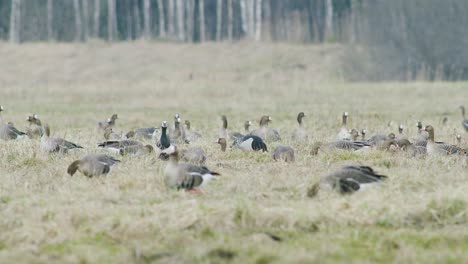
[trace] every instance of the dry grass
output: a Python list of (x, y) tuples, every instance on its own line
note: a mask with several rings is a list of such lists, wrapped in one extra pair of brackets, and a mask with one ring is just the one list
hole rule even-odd
[[(89, 45), (27, 44), (19, 47), (0, 44), (0, 104), (5, 105), (4, 119), (24, 128), (26, 114), (34, 112), (51, 125), (52, 133), (83, 145), (87, 149), (64, 156), (45, 156), (39, 150), (39, 141), (0, 142), (0, 263), (36, 262), (53, 263), (203, 262), (270, 263), (302, 262), (405, 263), (460, 263), (468, 260), (468, 172), (466, 159), (453, 157), (414, 159), (399, 153), (372, 152), (360, 155), (342, 152), (313, 156), (308, 155), (309, 146), (298, 146), (288, 140), (298, 111), (306, 112), (306, 125), (313, 140), (331, 140), (338, 131), (341, 111), (349, 111), (351, 127), (369, 129), (369, 134), (395, 132), (400, 122), (408, 127), (407, 136), (412, 137), (416, 132), (415, 123), (418, 119), (435, 126), (437, 139), (455, 143), (454, 128), (468, 141), (467, 134), (461, 129), (458, 105), (467, 101), (467, 83), (393, 83), (351, 84), (340, 82), (339, 59), (342, 47), (290, 46), (286, 45), (210, 44), (196, 46), (140, 43), (112, 45), (97, 42)], [(103, 137), (94, 130), (96, 122), (115, 112), (119, 114), (118, 128), (124, 131), (139, 126), (159, 125), (162, 120), (171, 120), (175, 111), (191, 121), (194, 128), (204, 133), (204, 139), (197, 143), (208, 152), (208, 167), (221, 172), (223, 177), (207, 187), (204, 195), (196, 196), (165, 189), (162, 182), (164, 163), (153, 156), (135, 158), (125, 157), (107, 178), (89, 179), (81, 176), (69, 177), (65, 169), (72, 161), (87, 153), (99, 151), (95, 146)], [(295, 164), (274, 163), (268, 154), (233, 152), (222, 153), (212, 141), (217, 137), (221, 114), (227, 114), (232, 129), (241, 130), (245, 119), (257, 120), (262, 114), (273, 115), (273, 126), (280, 129), (284, 139), (281, 144), (292, 145), (298, 150)], [(322, 176), (346, 164), (366, 164), (389, 176), (389, 180), (378, 188), (347, 197), (324, 191), (312, 200), (306, 196), (307, 189)], [(448, 116), (448, 124), (442, 128), (441, 119)], [(280, 241), (272, 240), (271, 235), (279, 237)], [(269, 144), (270, 150), (278, 144)]]

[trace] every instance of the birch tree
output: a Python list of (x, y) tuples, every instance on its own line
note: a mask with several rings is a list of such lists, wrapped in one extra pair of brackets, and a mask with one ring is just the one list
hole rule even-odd
[(333, 29), (333, 5), (332, 0), (325, 0), (325, 32), (326, 40), (330, 40), (334, 36)]
[(174, 30), (175, 32), (174, 25), (174, 1), (176, 0), (168, 0), (168, 11), (167, 13), (168, 17), (167, 21), (168, 25), (168, 33), (170, 36), (174, 36)]
[(82, 0), (83, 18), (84, 25), (83, 28), (83, 37), (85, 41), (87, 41), (89, 33), (89, 4), (88, 0)]
[(158, 6), (159, 24), (159, 36), (163, 38), (164, 37), (166, 36), (165, 21), (164, 15), (165, 15), (163, 3), (163, 0), (158, 0)]
[(187, 42), (191, 42), (193, 41), (194, 25), (194, 17), (195, 5), (195, 1), (193, 0), (187, 0), (186, 3), (186, 28), (186, 40)]
[(93, 25), (93, 36), (97, 38), (99, 37), (100, 21), (100, 0), (94, 0), (94, 6)]
[(115, 8), (115, 0), (108, 0), (108, 41), (111, 42), (114, 40), (115, 26), (116, 25), (115, 21), (116, 17)]
[(247, 9), (245, 0), (240, 0), (241, 18), (241, 28), (243, 33), (247, 35), (248, 35), (247, 22)]
[(256, 15), (255, 16), (255, 24), (256, 22), (255, 29), (255, 39), (256, 41), (260, 41), (261, 37), (262, 16), (262, 0), (256, 0), (256, 6), (255, 11)]
[(133, 5), (133, 10), (135, 22), (135, 37), (138, 38), (141, 36), (141, 19), (139, 7), (138, 2), (138, 0), (134, 0)]
[(220, 41), (221, 39), (222, 21), (222, 0), (217, 0), (216, 7), (216, 41)]
[(177, 32), (178, 38), (180, 41), (184, 41), (185, 37), (184, 24), (184, 8), (183, 1), (181, 0), (177, 0), (176, 10), (177, 12)]
[(74, 40), (78, 42), (79, 41), (81, 41), (82, 33), (82, 24), (80, 8), (79, 0), (73, 0), (74, 13), (75, 21), (75, 35)]
[(150, 0), (144, 0), (143, 14), (144, 22), (144, 37), (147, 39), (149, 39), (151, 34), (150, 23), (150, 8), (151, 8), (150, 4)]
[(200, 42), (204, 42), (205, 40), (205, 23), (204, 6), (204, 0), (199, 0), (199, 10), (200, 34)]
[(227, 28), (228, 34), (228, 40), (231, 41), (233, 40), (233, 13), (232, 0), (228, 0), (227, 2), (228, 14), (228, 30)]
[(47, 39), (49, 40), (53, 40), (54, 36), (53, 35), (53, 0), (47, 0)]
[(20, 28), (21, 18), (21, 10), (20, 12), (21, 1), (19, 0), (12, 0), (11, 3), (10, 25), (10, 33), (9, 37), (11, 43), (19, 43)]

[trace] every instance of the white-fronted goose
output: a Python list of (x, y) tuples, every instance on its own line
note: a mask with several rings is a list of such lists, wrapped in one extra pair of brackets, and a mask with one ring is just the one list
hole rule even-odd
[(166, 166), (164, 173), (164, 179), (165, 185), (169, 188), (184, 189), (188, 191), (194, 191), (198, 190), (203, 187), (211, 180), (216, 176), (220, 175), (219, 173), (211, 171), (206, 167), (202, 166), (198, 166), (191, 164), (183, 163), (179, 163), (179, 153), (177, 149), (173, 144), (168, 149), (163, 150), (161, 154), (169, 155), (169, 160)]
[(267, 147), (265, 143), (262, 139), (262, 138), (257, 136), (251, 135), (247, 135), (235, 141), (233, 145), (234, 148), (238, 148), (244, 151), (257, 151), (261, 150), (264, 152), (268, 152)]
[(170, 144), (170, 141), (167, 135), (167, 122), (165, 121), (163, 121), (161, 127), (161, 136), (159, 142), (156, 144), (159, 149), (162, 150), (169, 148)]
[(355, 142), (347, 140), (337, 140), (339, 141), (335, 141), (327, 143), (318, 142), (314, 143), (311, 150), (311, 154), (313, 155), (317, 155), (319, 151), (325, 151), (325, 152), (337, 150), (337, 149), (355, 151), (365, 147), (370, 147), (370, 145), (366, 142), (357, 141)]
[(371, 137), (367, 142), (372, 146), (376, 147), (380, 147), (385, 141), (390, 139), (391, 140), (396, 138), (395, 134), (394, 133), (390, 133), (387, 135), (381, 134), (377, 134)]
[(427, 131), (429, 135), (429, 138), (427, 142), (427, 147), (426, 145), (428, 155), (449, 155), (453, 154), (462, 155), (468, 156), (468, 151), (461, 148), (457, 146), (441, 142), (435, 142), (434, 137), (434, 129), (431, 125), (427, 125), (426, 127), (421, 130), (426, 131)]
[(396, 141), (400, 149), (407, 152), (410, 156), (414, 157), (418, 157), (426, 155), (427, 151), (426, 152), (426, 147), (422, 146), (416, 146), (413, 144), (407, 139), (400, 139)]
[(66, 153), (69, 151), (67, 150), (75, 149), (79, 149), (84, 148), (76, 144), (61, 138), (51, 138), (50, 135), (50, 128), (48, 124), (43, 125), (44, 132), (43, 130), (43, 135), (41, 138), (41, 148), (44, 152), (51, 153), (57, 152), (62, 153)]
[(354, 129), (351, 129), (349, 133), (350, 133), (351, 139), (353, 141), (357, 141), (358, 136), (359, 138), (359, 134), (358, 130), (357, 130), (353, 128)]
[(465, 116), (465, 108), (463, 105), (461, 106), (460, 107), (462, 114), (462, 125), (466, 132), (467, 131), (468, 133), (468, 120)]
[(27, 117), (26, 121), (28, 122), (28, 126), (26, 129), (26, 133), (30, 139), (38, 138), (42, 137), (43, 131), (42, 127), (42, 123), (37, 114), (33, 114), (33, 115)]
[(196, 131), (192, 130), (191, 128), (191, 124), (189, 120), (185, 120), (185, 139), (189, 142), (193, 142), (201, 138), (202, 136), (201, 134)]
[(137, 156), (149, 154), (154, 152), (154, 148), (150, 145), (144, 145), (136, 144), (138, 145), (134, 145), (126, 146), (122, 147), (119, 151), (120, 155), (128, 155)]
[(295, 160), (295, 153), (293, 148), (288, 146), (277, 146), (274, 150), (272, 156), (273, 160), (277, 161), (294, 162)]
[(306, 131), (303, 126), (303, 119), (305, 116), (304, 112), (300, 112), (297, 117), (298, 127), (293, 131), (292, 138), (293, 141), (307, 141), (308, 139), (308, 135)]
[(269, 127), (268, 124), (272, 121), (272, 117), (266, 115), (261, 117), (260, 122), (259, 121), (260, 128), (255, 130), (250, 133), (250, 135), (257, 136), (261, 138), (266, 141), (280, 141), (281, 139), (279, 132), (275, 129)]
[[(159, 129), (155, 127), (145, 127), (143, 128), (137, 128), (128, 132), (127, 135), (128, 138), (133, 137), (131, 138), (139, 139), (143, 139), (147, 140), (156, 139)], [(128, 134), (131, 133), (130, 135)]]
[(180, 118), (177, 118), (174, 123), (174, 129), (173, 129), (171, 134), (170, 137), (171, 142), (176, 143), (183, 143), (185, 140), (180, 124), (181, 120)]
[(3, 110), (4, 112), (4, 107), (0, 105), (0, 139), (5, 140), (12, 140), (22, 138), (27, 134), (23, 132), (22, 132), (15, 128), (14, 124), (10, 122), (6, 123), (7, 124), (3, 123), (3, 119), (1, 113)]
[(133, 150), (137, 151), (139, 147), (144, 147), (144, 145), (142, 142), (135, 140), (126, 139), (122, 140), (111, 140), (100, 143), (98, 143), (98, 147), (101, 147), (114, 153), (126, 154), (125, 148), (129, 148), (128, 152), (132, 152)]
[(220, 138), (215, 142), (221, 146), (221, 151), (224, 152), (226, 151), (227, 143), (226, 139), (224, 138)]
[(349, 140), (351, 139), (351, 135), (349, 130), (347, 128), (347, 124), (348, 114), (347, 112), (343, 112), (342, 117), (342, 125), (338, 134), (337, 137), (338, 140)]
[(78, 171), (79, 171), (83, 174), (88, 177), (95, 177), (108, 174), (110, 172), (110, 168), (114, 165), (120, 161), (110, 156), (103, 154), (90, 154), (85, 156), (81, 160), (77, 160), (70, 164), (67, 170), (67, 173), (72, 176)]
[(109, 127), (114, 127), (115, 125), (116, 120), (118, 119), (118, 115), (117, 114), (113, 114), (112, 116), (103, 121), (98, 122), (98, 128), (104, 130)]
[(250, 133), (249, 128), (251, 125), (251, 121), (248, 120), (244, 122), (244, 134), (243, 134), (239, 132), (233, 132), (229, 133), (229, 137), (234, 140), (237, 140), (241, 138)]
[(420, 121), (419, 120), (416, 124), (417, 130), (418, 128), (418, 133), (416, 137), (414, 139), (415, 144), (421, 144), (423, 141), (425, 146), (425, 142), (428, 140), (429, 136), (428, 133), (423, 130), (422, 122)]
[[(182, 119), (181, 118), (179, 113), (175, 113), (174, 118), (174, 124), (173, 122), (172, 126), (168, 127), (168, 135), (171, 141), (174, 141), (173, 137), (171, 136), (175, 133), (176, 133), (176, 136), (180, 131), (180, 139), (177, 140), (183, 141), (185, 138), (185, 131), (184, 126), (181, 126), (180, 124)], [(174, 132), (176, 128), (176, 123), (180, 123), (178, 124), (179, 128), (179, 132), (178, 132)]]
[(228, 138), (229, 134), (228, 129), (228, 124), (227, 117), (224, 115), (221, 116), (222, 124), (222, 125), (219, 132), (219, 138)]
[(111, 141), (118, 140), (122, 139), (122, 135), (115, 132), (113, 130), (111, 127), (109, 127), (104, 130), (104, 139), (107, 141)]
[(337, 171), (333, 172), (329, 174), (324, 178), (323, 183), (328, 184), (332, 188), (343, 194), (352, 193), (366, 189), (372, 185), (376, 184), (387, 178), (387, 176), (376, 174), (372, 168), (367, 166), (346, 166), (341, 169)]
[(361, 132), (361, 141), (365, 141), (366, 139), (365, 138), (365, 134), (366, 136), (367, 130), (366, 129), (362, 129)]
[(180, 155), (179, 153), (181, 160), (182, 160), (188, 163), (201, 165), (205, 163), (206, 159), (206, 155), (204, 151), (199, 147), (191, 147), (189, 148), (180, 150)]

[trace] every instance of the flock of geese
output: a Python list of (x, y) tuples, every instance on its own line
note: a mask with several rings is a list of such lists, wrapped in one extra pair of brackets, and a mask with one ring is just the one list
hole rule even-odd
[[(220, 174), (209, 169), (203, 165), (207, 159), (205, 153), (201, 147), (183, 147), (179, 149), (178, 145), (185, 145), (196, 141), (202, 137), (202, 133), (192, 130), (190, 120), (185, 120), (182, 127), (180, 115), (176, 113), (174, 117), (174, 123), (169, 125), (167, 121), (163, 121), (160, 127), (147, 127), (134, 129), (124, 134), (115, 132), (114, 128), (119, 115), (115, 114), (105, 120), (97, 123), (97, 129), (103, 132), (105, 140), (97, 146), (119, 155), (143, 155), (153, 153), (158, 149), (160, 159), (168, 161), (164, 172), (164, 182), (168, 188), (183, 189), (190, 192), (198, 192), (210, 181)], [(311, 145), (310, 154), (317, 155), (321, 152), (327, 152), (339, 149), (349, 151), (360, 152), (376, 149), (386, 151), (391, 150), (407, 152), (410, 156), (453, 155), (468, 156), (468, 150), (461, 148), (461, 135), (457, 135), (458, 146), (435, 140), (435, 128), (431, 125), (423, 126), (421, 122), (417, 122), (418, 134), (410, 140), (403, 135), (404, 125), (399, 125), (398, 134), (377, 134), (366, 139), (367, 130), (349, 129), (347, 122), (349, 113), (344, 112), (342, 116), (342, 125), (336, 136), (336, 140), (331, 142), (317, 142)], [(252, 121), (244, 121), (244, 131), (236, 132), (228, 129), (228, 120), (226, 116), (222, 116), (222, 123), (216, 143), (220, 145), (221, 151), (226, 151), (229, 140), (231, 149), (239, 149), (245, 151), (257, 151), (268, 152), (267, 143), (281, 141), (281, 134), (269, 125), (272, 119), (269, 115), (260, 117), (259, 128), (251, 131)], [(79, 149), (84, 147), (61, 138), (50, 137), (50, 126), (42, 122), (36, 114), (27, 117), (28, 126), (25, 132), (18, 130), (13, 123), (3, 121), (2, 114), (4, 107), (0, 105), (0, 140), (14, 140), (22, 138), (41, 139), (40, 147), (43, 152), (64, 154), (73, 149)], [(365, 166), (347, 166), (324, 177), (320, 184), (326, 184), (342, 193), (350, 193), (363, 189), (367, 186), (384, 180), (386, 176), (377, 174), (372, 168)], [(108, 154), (89, 154), (70, 164), (66, 172), (72, 176), (78, 171), (88, 177), (94, 177), (108, 174), (113, 166), (121, 161)], [(276, 161), (294, 162), (295, 157), (294, 147), (279, 145), (272, 152), (272, 158)], [(296, 142), (309, 142), (309, 136), (303, 125), (304, 113), (300, 112), (297, 116), (298, 125), (291, 135), (291, 141)], [(462, 126), (468, 133), (468, 120), (465, 115), (465, 108), (461, 105), (462, 117)], [(318, 188), (317, 184), (310, 190), (313, 194)]]

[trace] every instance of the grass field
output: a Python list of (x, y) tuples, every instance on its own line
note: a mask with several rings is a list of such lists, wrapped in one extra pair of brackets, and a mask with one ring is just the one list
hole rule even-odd
[[(322, 46), (230, 44), (179, 45), (134, 43), (110, 45), (98, 42), (88, 45), (50, 44), (0, 45), (0, 104), (4, 106), (3, 118), (24, 130), (27, 114), (38, 113), (43, 122), (49, 123), (53, 134), (83, 145), (86, 149), (65, 155), (43, 155), (36, 140), (0, 141), (0, 263), (191, 263), (442, 263), (462, 263), (468, 261), (468, 161), (460, 157), (409, 158), (405, 154), (376, 151), (360, 154), (340, 152), (311, 156), (309, 152), (312, 142), (333, 140), (339, 129), (342, 111), (349, 111), (351, 128), (367, 128), (370, 134), (396, 132), (399, 122), (407, 126), (406, 135), (410, 138), (416, 134), (416, 120), (435, 126), (436, 140), (456, 143), (455, 134), (461, 132), (466, 149), (468, 134), (462, 130), (458, 105), (468, 103), (468, 83), (345, 83), (340, 72), (340, 60), (343, 46)], [(159, 125), (164, 120), (172, 121), (175, 112), (190, 120), (194, 129), (202, 132), (204, 139), (193, 144), (204, 148), (208, 155), (207, 166), (224, 176), (206, 187), (203, 195), (193, 195), (165, 189), (161, 175), (165, 164), (154, 155), (143, 157), (124, 157), (108, 177), (89, 179), (79, 174), (73, 177), (66, 174), (67, 165), (87, 153), (100, 152), (95, 145), (104, 139), (96, 130), (96, 122), (115, 113), (120, 114), (116, 129), (123, 132), (136, 127)], [(283, 138), (281, 144), (294, 146), (298, 160), (291, 164), (273, 162), (269, 153), (221, 152), (216, 143), (222, 113), (228, 115), (230, 129), (241, 131), (243, 122), (248, 119), (257, 122), (262, 114), (273, 116), (272, 127), (278, 128)], [(348, 164), (369, 165), (390, 178), (379, 187), (348, 196), (322, 191), (314, 198), (307, 198), (307, 189), (326, 174)], [(310, 145), (297, 145), (289, 139), (299, 111), (306, 112), (305, 124), (311, 139)], [(267, 145), (271, 150), (280, 143), (271, 143)], [(445, 116), (449, 119), (444, 127), (441, 121)]]

